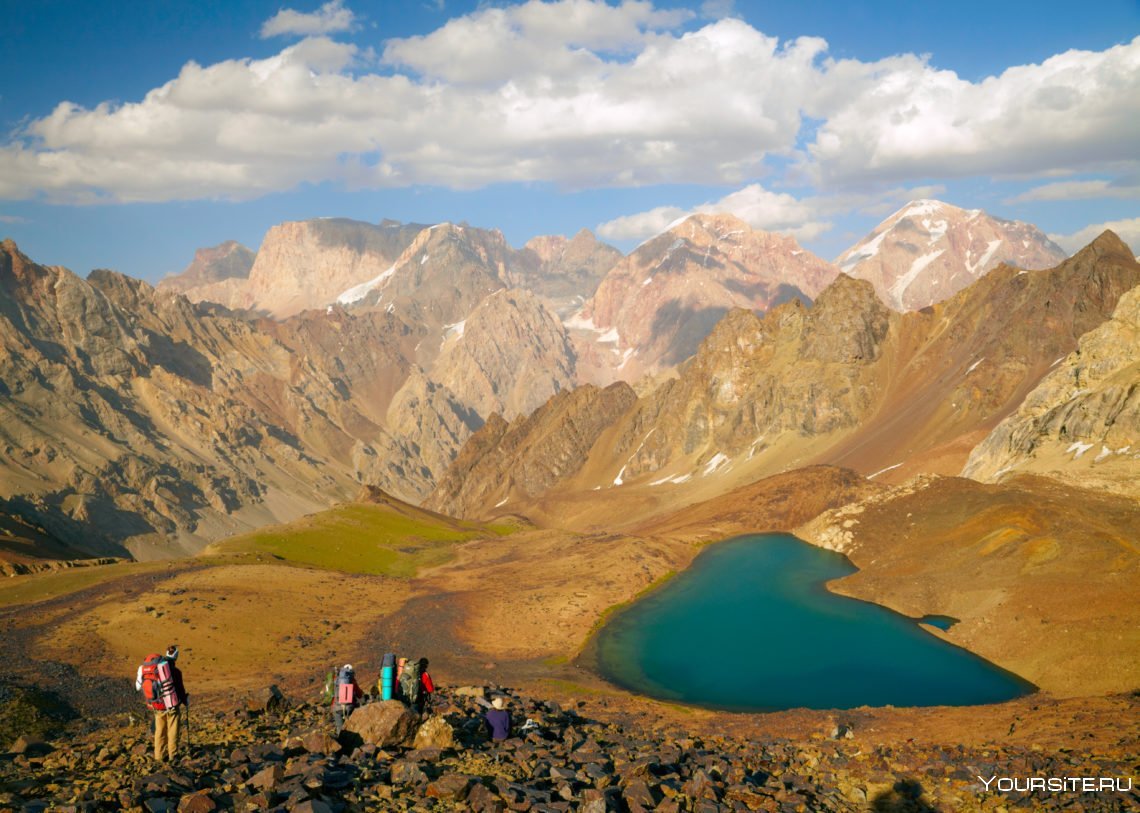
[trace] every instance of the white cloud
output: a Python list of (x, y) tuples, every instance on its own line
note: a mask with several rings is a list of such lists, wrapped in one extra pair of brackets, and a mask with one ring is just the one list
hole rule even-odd
[(305, 37), (353, 30), (355, 26), (355, 16), (351, 10), (344, 8), (342, 0), (331, 0), (312, 13), (305, 13), (290, 9), (280, 9), (276, 15), (263, 23), (260, 32), (262, 39), (285, 35), (292, 35)]
[(619, 217), (598, 225), (595, 230), (602, 237), (613, 240), (638, 239), (644, 240), (666, 231), (675, 221), (696, 213), (732, 213), (756, 229), (787, 233), (802, 241), (815, 239), (833, 227), (828, 218), (842, 212), (857, 210), (879, 215), (889, 214), (908, 201), (936, 197), (946, 190), (940, 186), (928, 186), (890, 189), (874, 194), (849, 194), (797, 198), (787, 193), (772, 192), (757, 184), (751, 184), (720, 199), (687, 209), (673, 206), (661, 206), (646, 212)]
[(1048, 234), (1049, 238), (1058, 244), (1066, 251), (1072, 254), (1086, 246), (1107, 229), (1113, 231), (1131, 248), (1134, 255), (1140, 255), (1140, 217), (1129, 219), (1119, 220), (1090, 225), (1072, 234), (1067, 235), (1059, 234)]
[(30, 222), (29, 220), (21, 216), (5, 215), (0, 215), (0, 223), (9, 224), (25, 224)]
[(1071, 200), (1115, 198), (1120, 199), (1140, 199), (1140, 179), (1117, 181), (1099, 179), (1095, 180), (1055, 182), (1036, 187), (1005, 201), (1007, 203), (1015, 203), (1037, 201), (1067, 201)]
[[(423, 36), (387, 41), (378, 67), (365, 50), (317, 34), (351, 29), (356, 17), (337, 0), (308, 15), (286, 8), (262, 26), (262, 35), (307, 35), (273, 57), (186, 65), (178, 75), (137, 102), (85, 108), (65, 102), (0, 146), (0, 199), (41, 197), (56, 201), (151, 201), (194, 198), (248, 198), (309, 182), (335, 181), (363, 188), (425, 184), (467, 189), (495, 183), (542, 181), (573, 188), (681, 183), (745, 186), (730, 204), (749, 212), (756, 223), (808, 235), (827, 228), (826, 215), (808, 216), (793, 199), (748, 184), (769, 173), (768, 157), (801, 158), (798, 171), (825, 184), (829, 194), (922, 178), (1017, 172), (1041, 178), (1105, 165), (1124, 175), (1140, 169), (1134, 144), (1140, 143), (1140, 40), (1098, 53), (1073, 51), (973, 84), (905, 53), (872, 63), (826, 60), (827, 42), (810, 36), (782, 43), (733, 18), (702, 24), (690, 11), (659, 9), (646, 1), (558, 0), (478, 9)], [(646, 214), (610, 227), (618, 231), (644, 230), (655, 219)], [(805, 150), (804, 115), (818, 125)], [(705, 12), (731, 12), (731, 4), (713, 2)]]
[(1136, 168), (1140, 128), (1140, 42), (1140, 37), (1102, 52), (1069, 50), (1037, 65), (1017, 66), (973, 84), (951, 71), (937, 70), (919, 57), (904, 55), (872, 63), (844, 60), (826, 64), (819, 91), (806, 107), (811, 115), (825, 120), (809, 148), (811, 170), (820, 181), (833, 184), (913, 178), (1003, 174), (1041, 174), (1094, 169), (1122, 162)]

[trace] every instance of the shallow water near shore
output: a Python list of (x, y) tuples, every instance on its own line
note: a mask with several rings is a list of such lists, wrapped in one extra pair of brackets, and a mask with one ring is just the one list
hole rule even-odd
[(828, 592), (823, 584), (857, 570), (843, 555), (813, 547), (787, 534), (766, 534), (737, 538), (708, 547), (686, 572), (615, 616), (599, 633), (595, 641), (598, 669), (607, 679), (632, 691), (663, 699), (720, 709), (760, 711), (802, 707), (819, 709), (893, 705), (899, 706), (968, 705), (1002, 702), (1031, 692), (1033, 685), (969, 652), (940, 639), (911, 619), (882, 607)]

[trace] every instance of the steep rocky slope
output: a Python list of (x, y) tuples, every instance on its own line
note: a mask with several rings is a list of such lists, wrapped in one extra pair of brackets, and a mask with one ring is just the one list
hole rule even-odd
[(228, 240), (217, 246), (198, 249), (191, 263), (179, 274), (164, 279), (157, 287), (161, 290), (170, 290), (186, 293), (229, 280), (248, 280), (256, 256), (254, 252), (233, 240)]
[(601, 384), (618, 379), (633, 381), (641, 375), (674, 366), (691, 356), (719, 318), (736, 306), (760, 311), (792, 299), (814, 298), (838, 273), (836, 268), (799, 247), (793, 238), (757, 231), (731, 215), (693, 215), (640, 247), (610, 270), (591, 299), (566, 323), (574, 329), (584, 378)]
[(39, 267), (6, 241), (0, 249), (0, 458), (5, 510), (43, 528), (74, 550), (93, 556), (132, 554), (140, 558), (197, 550), (208, 539), (314, 510), (354, 494), (367, 457), (372, 481), (399, 492), (411, 450), (392, 455), (393, 442), (378, 422), (408, 366), (404, 360), (416, 332), (390, 315), (374, 313), (258, 324), (110, 272), (95, 272), (85, 282), (64, 269)]
[(450, 513), (458, 505), (477, 511), (499, 506), (511, 499), (529, 499), (540, 495), (553, 484), (579, 470), (600, 434), (635, 402), (636, 396), (628, 385), (618, 382), (602, 390), (589, 385), (560, 393), (533, 413), (509, 424), (497, 415), (491, 415), (485, 424), (465, 445), (433, 493), (424, 503), (425, 507)]
[(860, 570), (828, 586), (838, 592), (885, 605), (909, 616), (946, 615), (959, 620), (942, 636), (1011, 670), (1056, 696), (1089, 696), (1119, 689), (1140, 681), (1140, 610), (1136, 601), (1140, 582), (1140, 557), (1135, 544), (1135, 529), (1140, 526), (1140, 505), (1134, 499), (1077, 488), (1042, 478), (1025, 476), (994, 486), (961, 478), (923, 477), (826, 513), (796, 532), (803, 539), (846, 554)]
[[(1013, 473), (1031, 472), (1136, 497), (1140, 495), (1140, 349), (1140, 286), (1122, 295), (1110, 319), (1081, 337), (1078, 348), (1064, 358), (1058, 358), (1049, 374), (1030, 392), (1015, 413), (1006, 418), (971, 454), (962, 475), (993, 482)], [(1124, 266), (1136, 264), (1127, 246), (1112, 235), (1104, 235), (1082, 259), (1087, 263), (1110, 261)]]
[(223, 278), (212, 273), (203, 273), (197, 258), (182, 274), (164, 281), (162, 286), (185, 293), (190, 300), (215, 302), (230, 308), (248, 309), (283, 318), (307, 308), (319, 308), (331, 303), (346, 289), (375, 277), (385, 271), (425, 226), (415, 224), (403, 224), (387, 220), (378, 225), (340, 218), (326, 218), (277, 224), (267, 232), (247, 273)]
[(568, 315), (592, 295), (605, 275), (623, 256), (619, 250), (600, 241), (587, 229), (582, 229), (570, 239), (560, 235), (535, 237), (526, 243), (521, 254), (533, 254), (535, 261), (533, 265), (522, 264), (512, 281), (513, 285), (529, 290), (550, 300), (560, 316)]
[[(663, 488), (674, 501), (687, 491), (712, 497), (709, 489), (739, 485), (766, 474), (814, 463), (843, 465), (890, 482), (921, 472), (958, 473), (974, 445), (1019, 405), (1056, 360), (1076, 348), (1078, 338), (1108, 318), (1121, 295), (1140, 283), (1140, 268), (1101, 248), (1100, 240), (1056, 268), (1030, 273), (1004, 265), (946, 302), (918, 313), (894, 314), (877, 299), (869, 283), (841, 276), (808, 309), (798, 299), (770, 310), (762, 319), (747, 311), (734, 311), (720, 322), (676, 378), (663, 384), (618, 418), (580, 466), (581, 476), (560, 486), (566, 493), (632, 485), (644, 492)], [(485, 512), (489, 506), (476, 500), (440, 503), (452, 513)], [(513, 463), (507, 459), (484, 475), (493, 480), (504, 480)], [(531, 431), (544, 438), (550, 430), (536, 422)], [(516, 448), (527, 449), (527, 442), (519, 437)]]
[(497, 412), (509, 420), (518, 415), (531, 413), (560, 391), (574, 387), (576, 380), (575, 354), (561, 321), (533, 294), (524, 290), (500, 290), (485, 298), (466, 319), (448, 330), (439, 356), (429, 369), (431, 378), (449, 389), (459, 401), (483, 417)]
[(846, 274), (872, 282), (880, 299), (897, 311), (917, 310), (947, 299), (1001, 263), (1028, 269), (1050, 268), (1065, 259), (1065, 252), (1032, 225), (995, 218), (980, 210), (966, 210), (935, 200), (918, 200), (909, 203), (886, 219), (867, 236), (837, 258), (836, 263)]

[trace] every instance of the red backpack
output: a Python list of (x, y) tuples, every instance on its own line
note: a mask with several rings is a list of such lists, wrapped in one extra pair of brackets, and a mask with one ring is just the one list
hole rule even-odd
[(166, 710), (178, 707), (179, 699), (175, 690), (170, 664), (164, 656), (156, 654), (147, 655), (142, 666), (142, 683), (141, 688), (145, 705), (156, 710)]

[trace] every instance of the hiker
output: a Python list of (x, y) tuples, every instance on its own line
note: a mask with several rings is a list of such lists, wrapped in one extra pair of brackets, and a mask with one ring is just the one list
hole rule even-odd
[(505, 740), (509, 737), (511, 724), (509, 711), (505, 708), (506, 703), (503, 695), (496, 695), (489, 704), (484, 698), (477, 698), (477, 701), (488, 709), (484, 715), (484, 721), (487, 733), (492, 740), (497, 742)]
[(399, 669), (397, 680), (399, 692), (399, 697), (403, 702), (422, 714), (424, 702), (424, 687), (422, 682), (421, 667), (425, 660), (416, 660), (408, 658), (401, 658), (402, 665)]
[(173, 761), (176, 755), (180, 723), (180, 707), (188, 704), (188, 695), (185, 690), (181, 671), (175, 664), (179, 653), (177, 645), (171, 644), (163, 655), (149, 655), (137, 671), (135, 685), (137, 690), (142, 692), (144, 701), (154, 712), (154, 757), (157, 762)]
[(334, 724), (337, 737), (341, 734), (345, 722), (352, 713), (362, 696), (362, 692), (356, 680), (353, 665), (345, 664), (341, 669), (336, 681), (336, 689), (332, 705)]
[(425, 708), (430, 710), (432, 705), (432, 696), (435, 691), (434, 683), (427, 669), (429, 661), (426, 657), (422, 657), (419, 661), (419, 665), (421, 692), (419, 705), (417, 711), (422, 714)]

